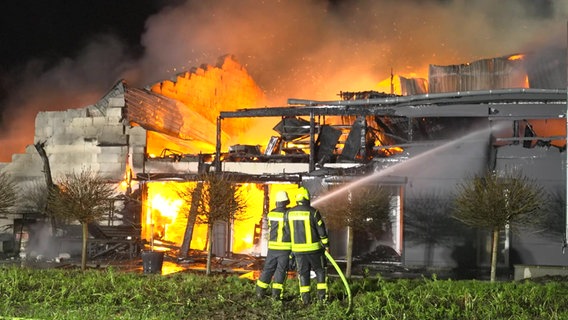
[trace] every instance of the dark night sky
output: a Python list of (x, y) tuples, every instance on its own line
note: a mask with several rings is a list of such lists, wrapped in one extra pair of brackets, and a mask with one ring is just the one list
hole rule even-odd
[(0, 23), (3, 42), (0, 53), (3, 67), (22, 63), (31, 57), (44, 58), (48, 57), (73, 56), (80, 47), (85, 45), (91, 36), (101, 33), (113, 33), (135, 46), (139, 44), (139, 37), (143, 30), (146, 18), (157, 10), (155, 1), (125, 1), (99, 0), (91, 2), (88, 6), (82, 1), (28, 1), (17, 1), (14, 5), (3, 8)]
[(94, 38), (102, 34), (113, 34), (127, 45), (132, 55), (138, 55), (143, 51), (140, 42), (140, 37), (144, 30), (145, 22), (148, 17), (172, 2), (163, 0), (133, 0), (61, 1), (21, 0), (2, 4), (0, 24), (0, 81), (0, 97), (4, 98), (13, 84), (10, 80), (12, 76), (20, 72), (30, 60), (40, 60), (43, 68), (47, 69), (51, 66), (58, 63), (62, 57), (73, 57)]

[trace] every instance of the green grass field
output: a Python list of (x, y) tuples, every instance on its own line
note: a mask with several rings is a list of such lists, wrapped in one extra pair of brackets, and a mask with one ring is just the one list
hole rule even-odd
[(469, 319), (568, 319), (568, 282), (556, 280), (541, 281), (499, 282), (493, 283), (474, 280), (438, 280), (435, 276), (427, 278), (390, 280), (377, 276), (349, 280), (353, 298), (353, 311), (346, 315), (347, 299), (344, 287), (338, 278), (331, 277), (329, 281), (330, 299), (326, 304), (315, 303), (304, 307), (298, 299), (297, 280), (291, 279), (287, 281), (284, 301), (258, 300), (254, 293), (254, 281), (229, 275), (206, 276), (200, 273), (186, 271), (164, 275), (125, 272), (114, 268), (83, 271), (75, 269), (36, 269), (8, 266), (0, 268), (0, 319), (202, 319)]

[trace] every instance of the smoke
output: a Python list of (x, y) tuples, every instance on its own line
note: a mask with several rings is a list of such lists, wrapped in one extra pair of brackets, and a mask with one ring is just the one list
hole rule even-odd
[(428, 64), (452, 64), (522, 52), (549, 34), (555, 43), (565, 43), (566, 23), (568, 16), (568, 4), (564, 1), (505, 0), (496, 5), (493, 0), (419, 1), (364, 0), (360, 1), (310, 1), (292, 2), (244, 0), (238, 2), (227, 0), (211, 2), (188, 1), (184, 5), (161, 12), (147, 21), (148, 30), (142, 39), (147, 53), (141, 64), (146, 76), (159, 75), (154, 81), (189, 67), (215, 60), (217, 56), (229, 53), (236, 55), (266, 92), (272, 104), (281, 105), (290, 97), (321, 99), (332, 99), (341, 91), (372, 89), (380, 81), (389, 77), (392, 70), (395, 74), (426, 77)]
[(35, 130), (35, 119), (37, 112), (42, 111), (51, 111), (82, 107), (97, 102), (112, 86), (120, 74), (130, 66), (132, 59), (128, 57), (122, 44), (115, 38), (111, 36), (101, 36), (91, 42), (73, 59), (69, 58), (62, 59), (56, 66), (47, 69), (43, 61), (37, 60), (28, 62), (23, 68), (11, 71), (3, 80), (9, 79), (10, 94), (3, 105), (0, 132), (0, 161), (9, 161), (12, 154), (23, 152), (27, 145), (34, 143), (33, 139)]
[(95, 103), (121, 77), (130, 84), (140, 87), (169, 78), (202, 64), (214, 64), (221, 55), (234, 54), (263, 89), (272, 105), (284, 105), (287, 98), (334, 99), (340, 91), (354, 91), (373, 90), (377, 83), (389, 77), (391, 73), (414, 77), (427, 77), (428, 64), (444, 65), (464, 63), (480, 59), (534, 50), (552, 43), (565, 47), (568, 4), (565, 0), (504, 0), (497, 3), (492, 0), (382, 0), (288, 1), (232, 0), (206, 1), (188, 0), (177, 5), (166, 8), (146, 21), (146, 30), (141, 39), (146, 54), (138, 60), (132, 59), (118, 40), (112, 37), (99, 38), (86, 47), (80, 55), (72, 59), (65, 59), (57, 66), (45, 70), (32, 63), (15, 79), (19, 84), (7, 104), (0, 143), (2, 150), (0, 161), (7, 161), (11, 153), (21, 152), (26, 144), (33, 143), (33, 118), (38, 110), (58, 110)]

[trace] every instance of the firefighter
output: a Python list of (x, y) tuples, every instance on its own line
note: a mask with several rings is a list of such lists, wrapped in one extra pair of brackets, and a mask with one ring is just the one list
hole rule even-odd
[(299, 288), (301, 299), (304, 304), (308, 304), (311, 302), (310, 291), (310, 271), (312, 270), (316, 273), (317, 287), (317, 296), (319, 301), (325, 302), (327, 299), (327, 282), (325, 250), (328, 250), (328, 237), (326, 227), (319, 211), (310, 205), (310, 195), (308, 191), (305, 187), (300, 187), (296, 196), (297, 205), (289, 210), (286, 218), (290, 231), (292, 247), (292, 254), (296, 260), (296, 266), (299, 279)]
[(291, 246), (289, 228), (285, 227), (286, 222), (284, 217), (290, 203), (288, 195), (285, 191), (281, 191), (276, 194), (276, 207), (267, 214), (268, 222), (269, 237), (268, 244), (268, 250), (263, 270), (259, 278), (256, 283), (256, 293), (259, 298), (263, 298), (266, 294), (272, 279), (272, 297), (280, 301), (283, 296), (283, 285), (287, 275), (290, 257)]

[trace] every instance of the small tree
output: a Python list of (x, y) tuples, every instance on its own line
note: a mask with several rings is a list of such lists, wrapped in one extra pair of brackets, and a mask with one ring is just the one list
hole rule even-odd
[(0, 215), (4, 216), (7, 214), (11, 213), (11, 211), (16, 204), (17, 197), (16, 186), (14, 182), (9, 175), (3, 172), (0, 172)]
[(542, 188), (520, 173), (507, 172), (500, 176), (495, 172), (488, 172), (483, 175), (476, 175), (470, 180), (458, 185), (458, 190), (453, 217), (467, 225), (492, 231), (491, 270), (490, 280), (495, 282), (499, 233), (508, 226), (525, 226), (538, 223), (540, 211), (545, 206), (545, 194)]
[(383, 224), (390, 221), (391, 201), (392, 194), (386, 187), (373, 185), (365, 185), (363, 186), (356, 186), (340, 193), (336, 196), (325, 203), (320, 205), (322, 214), (328, 227), (335, 229), (339, 229), (347, 227), (348, 238), (347, 243), (347, 253), (346, 258), (347, 264), (345, 273), (347, 277), (351, 277), (352, 269), (354, 232), (369, 232), (374, 233), (378, 230), (382, 229)]
[(75, 220), (79, 222), (82, 227), (82, 250), (81, 269), (86, 270), (88, 229), (88, 224), (94, 222), (102, 216), (106, 211), (108, 207), (108, 201), (114, 194), (114, 188), (110, 185), (98, 175), (88, 170), (84, 170), (78, 174), (74, 172), (66, 175), (57, 182), (58, 188), (51, 190), (48, 201), (53, 214), (68, 221)]
[(197, 223), (208, 224), (207, 238), (208, 236), (206, 273), (208, 276), (211, 272), (211, 263), (213, 236), (213, 226), (218, 222), (225, 222), (229, 224), (235, 220), (244, 219), (244, 214), (246, 207), (246, 203), (238, 185), (231, 181), (228, 175), (221, 173), (206, 173), (201, 176), (200, 182), (195, 186), (188, 186), (178, 191), (178, 193), (185, 201), (189, 213), (195, 209)]

